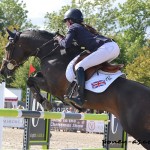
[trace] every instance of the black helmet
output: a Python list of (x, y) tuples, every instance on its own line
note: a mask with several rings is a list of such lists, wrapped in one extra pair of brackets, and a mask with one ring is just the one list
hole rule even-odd
[(72, 19), (74, 23), (75, 22), (78, 22), (79, 23), (83, 22), (83, 16), (82, 12), (78, 9), (70, 9), (65, 13), (64, 17), (64, 21), (66, 21), (66, 19)]

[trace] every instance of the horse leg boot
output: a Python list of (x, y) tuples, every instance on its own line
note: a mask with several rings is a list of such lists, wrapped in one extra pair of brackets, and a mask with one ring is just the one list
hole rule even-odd
[(85, 101), (84, 99), (84, 95), (85, 81), (85, 76), (84, 69), (81, 67), (79, 67), (76, 72), (76, 76), (78, 87), (78, 96), (74, 98), (70, 98), (77, 104), (75, 105), (78, 105), (81, 109)]
[(40, 92), (40, 88), (38, 87), (42, 87), (46, 92), (46, 89), (44, 89), (44, 85), (46, 85), (45, 81), (41, 74), (39, 73), (37, 74), (35, 74), (37, 75), (33, 77), (29, 77), (27, 81), (27, 84), (29, 88), (30, 88), (32, 93), (33, 93), (33, 97), (42, 105), (45, 111), (48, 111), (52, 109), (52, 105), (46, 98), (42, 96)]
[(33, 96), (36, 100), (38, 102), (41, 104), (45, 111), (50, 111), (52, 109), (52, 105), (51, 104), (46, 98), (41, 95), (39, 90), (38, 90), (34, 87), (30, 87), (31, 90), (33, 94)]

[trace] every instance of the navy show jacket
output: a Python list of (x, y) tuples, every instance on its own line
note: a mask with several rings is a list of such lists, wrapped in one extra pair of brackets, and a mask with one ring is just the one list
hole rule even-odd
[(60, 46), (64, 47), (65, 48), (69, 48), (73, 42), (73, 40), (75, 40), (79, 46), (84, 47), (85, 47), (85, 49), (90, 51), (92, 52), (99, 48), (99, 47), (105, 43), (109, 38), (105, 37), (101, 35), (97, 35), (93, 34), (86, 29), (83, 25), (77, 23), (73, 23), (69, 28), (67, 33), (66, 37), (65, 37), (61, 40), (59, 42)]

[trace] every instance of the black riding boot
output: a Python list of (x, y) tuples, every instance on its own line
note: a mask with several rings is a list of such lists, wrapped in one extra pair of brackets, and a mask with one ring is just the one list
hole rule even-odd
[(78, 87), (78, 94), (80, 94), (76, 97), (71, 99), (80, 107), (82, 107), (82, 105), (83, 105), (85, 100), (84, 97), (85, 82), (85, 76), (84, 69), (81, 67), (79, 67), (76, 72), (76, 76)]

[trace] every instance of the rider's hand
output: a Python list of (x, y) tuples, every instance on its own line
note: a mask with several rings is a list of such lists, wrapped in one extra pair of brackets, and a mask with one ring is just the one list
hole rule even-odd
[(54, 41), (57, 41), (58, 43), (65, 37), (59, 33), (59, 32), (58, 30), (55, 34)]
[(55, 34), (54, 41), (57, 41), (58, 42), (60, 41), (65, 37), (59, 33), (59, 29)]
[(58, 42), (62, 40), (64, 38), (62, 36), (58, 35), (57, 34), (54, 38), (54, 41), (58, 41)]

